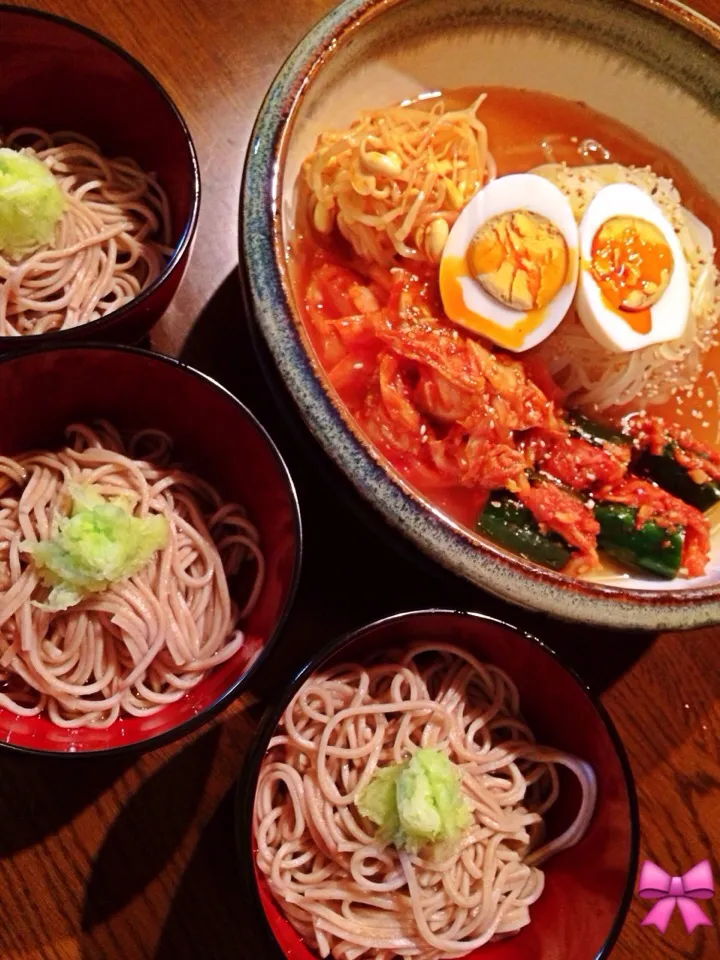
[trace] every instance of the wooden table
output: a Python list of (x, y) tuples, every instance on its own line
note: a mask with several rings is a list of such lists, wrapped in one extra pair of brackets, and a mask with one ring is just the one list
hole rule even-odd
[[(636, 779), (642, 815), (642, 857), (649, 857), (676, 875), (708, 856), (720, 883), (720, 629), (649, 637), (606, 633), (560, 624), (515, 609), (390, 555), (353, 513), (332, 497), (308, 465), (305, 452), (278, 413), (252, 353), (239, 302), (236, 217), (243, 157), (254, 116), (279, 64), (308, 27), (332, 4), (323, 0), (36, 0), (41, 6), (84, 23), (111, 37), (148, 66), (168, 89), (188, 121), (198, 146), (203, 178), (203, 206), (192, 265), (174, 304), (154, 334), (155, 348), (182, 356), (220, 379), (251, 405), (275, 436), (299, 484), (308, 546), (296, 610), (273, 668), (272, 683), (279, 684), (302, 655), (341, 630), (386, 613), (427, 605), (466, 605), (521, 622), (559, 648), (601, 695), (627, 747)], [(265, 687), (232, 706), (208, 729), (139, 759), (125, 758), (62, 763), (0, 753), (0, 960), (144, 960), (236, 960), (247, 956), (233, 837), (233, 787), (260, 712), (258, 696), (272, 691), (265, 676)], [(663, 940), (655, 929), (639, 927), (647, 906), (636, 897), (613, 956), (619, 960), (720, 959), (720, 912), (715, 899), (705, 905), (715, 924), (687, 935), (676, 916)], [(720, 0), (694, 0), (701, 11), (720, 20)], [(344, 531), (341, 558), (336, 531)]]

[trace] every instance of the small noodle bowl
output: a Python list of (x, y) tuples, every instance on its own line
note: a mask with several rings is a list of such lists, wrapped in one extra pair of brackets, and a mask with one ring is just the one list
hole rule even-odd
[[(200, 200), (199, 164), (190, 131), (171, 98), (147, 69), (108, 39), (76, 23), (39, 11), (0, 3), (0, 101), (3, 105), (0, 120), (0, 147), (17, 129), (31, 130), (8, 144), (15, 148), (33, 146), (47, 152), (49, 146), (35, 130), (55, 136), (53, 142), (89, 141), (97, 145), (104, 175), (97, 179), (92, 147), (74, 163), (58, 153), (60, 168), (81, 175), (64, 178), (69, 199), (56, 233), (55, 246), (74, 253), (43, 258), (37, 253), (15, 262), (0, 260), (0, 316), (7, 312), (11, 328), (19, 321), (24, 335), (0, 335), (0, 353), (37, 347), (36, 335), (53, 344), (86, 338), (134, 343), (142, 339), (167, 310), (187, 267), (197, 226)], [(69, 197), (91, 177), (104, 198), (96, 214), (90, 214), (85, 200)], [(3, 273), (13, 268), (9, 304), (2, 305)], [(94, 223), (93, 242), (77, 242), (89, 219)], [(104, 184), (111, 159), (116, 161), (112, 182)], [(137, 230), (150, 230), (146, 242), (136, 242)], [(38, 273), (25, 277), (25, 268), (32, 259)], [(67, 282), (68, 277), (78, 275), (82, 283)], [(22, 321), (26, 309), (32, 319)], [(125, 219), (118, 222), (118, 209)]]
[[(494, 676), (505, 674), (518, 693), (520, 714), (539, 744), (584, 760), (595, 772), (597, 791), (596, 805), (587, 830), (577, 844), (540, 860), (546, 883), (540, 897), (529, 906), (529, 922), (516, 933), (475, 948), (468, 956), (486, 960), (599, 960), (609, 955), (628, 909), (635, 881), (639, 840), (637, 804), (631, 773), (621, 742), (606, 712), (576, 675), (542, 642), (514, 627), (481, 614), (441, 610), (424, 610), (398, 614), (361, 628), (331, 643), (307, 662), (265, 716), (239, 780), (237, 795), (237, 840), (248, 915), (260, 918), (247, 929), (248, 943), (258, 956), (272, 960), (317, 960), (318, 953), (302, 939), (271, 892), (265, 874), (258, 867), (259, 850), (255, 838), (257, 803), (264, 813), (269, 795), (258, 786), (264, 770), (266, 785), (272, 779), (274, 765), (265, 769), (267, 752), (283, 714), (302, 686), (339, 664), (381, 664), (404, 657), (415, 647), (431, 651), (448, 644), (488, 666)], [(545, 816), (545, 844), (561, 836), (575, 821), (584, 802), (578, 779), (560, 766), (558, 798)], [(506, 701), (515, 715), (514, 691), (507, 685)], [(427, 652), (426, 671), (432, 672), (432, 654)], [(339, 820), (326, 832), (342, 831)], [(307, 698), (300, 711), (314, 710)], [(378, 923), (391, 923), (386, 914)], [(455, 702), (449, 693), (446, 704)]]
[[(0, 422), (2, 569), (4, 584), (0, 599), (3, 656), (0, 677), (0, 746), (47, 755), (82, 755), (158, 746), (206, 722), (242, 690), (275, 645), (294, 597), (301, 560), (300, 514), (292, 481), (277, 448), (251, 412), (216, 382), (180, 362), (131, 347), (75, 344), (52, 348), (39, 348), (0, 360), (0, 403), (7, 414)], [(72, 491), (73, 474), (79, 483), (73, 489), (95, 491), (112, 503), (115, 492), (135, 499), (139, 516), (165, 516), (169, 531), (165, 546), (131, 576), (83, 599), (83, 605), (57, 615), (34, 605), (46, 592), (31, 561), (17, 568), (18, 534), (46, 541), (50, 515)], [(21, 592), (25, 598), (15, 614), (13, 596)], [(93, 697), (115, 706), (93, 707)], [(20, 492), (30, 511), (18, 507)], [(9, 699), (28, 709), (12, 710)], [(47, 637), (39, 648), (38, 629)], [(95, 662), (89, 674), (87, 657)], [(57, 679), (48, 687), (48, 673)]]

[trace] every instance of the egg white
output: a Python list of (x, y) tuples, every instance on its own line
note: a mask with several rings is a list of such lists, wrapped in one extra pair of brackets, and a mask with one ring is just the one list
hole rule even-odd
[[(562, 321), (571, 306), (577, 283), (578, 263), (578, 229), (569, 201), (556, 186), (543, 177), (533, 174), (512, 174), (493, 180), (476, 194), (462, 210), (450, 233), (443, 252), (443, 260), (448, 257), (466, 258), (471, 241), (482, 225), (492, 218), (507, 212), (524, 210), (544, 217), (555, 225), (564, 238), (568, 251), (568, 275), (565, 283), (554, 299), (544, 309), (542, 322), (527, 334), (518, 348), (504, 347), (515, 352), (524, 352), (548, 337)], [(471, 274), (468, 268), (467, 274), (458, 278), (465, 310), (462, 314), (453, 312), (443, 295), (444, 304), (448, 317), (460, 325), (472, 318), (489, 321), (509, 331), (525, 320), (528, 314), (504, 305), (489, 294)]]
[[(578, 316), (590, 335), (610, 352), (629, 352), (641, 349), (649, 345), (674, 340), (682, 335), (687, 324), (690, 310), (690, 292), (689, 269), (679, 241), (672, 227), (659, 208), (648, 195), (634, 185), (622, 183), (607, 186), (600, 190), (588, 206), (579, 226), (579, 234), (581, 266), (576, 298)], [(657, 303), (650, 307), (651, 329), (646, 335), (633, 330), (627, 322), (607, 305), (602, 293), (590, 270), (593, 240), (597, 232), (606, 221), (617, 216), (635, 216), (652, 224), (660, 230), (672, 254), (673, 268), (668, 285)]]

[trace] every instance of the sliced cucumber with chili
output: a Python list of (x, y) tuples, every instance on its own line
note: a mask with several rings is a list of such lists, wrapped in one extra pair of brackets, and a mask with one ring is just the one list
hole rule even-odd
[[(675, 453), (679, 446), (675, 441), (669, 441), (661, 454), (652, 454), (646, 451), (641, 454), (634, 467), (635, 471), (653, 481), (664, 490), (704, 512), (720, 502), (720, 483), (714, 480), (697, 483), (692, 477), (688, 469), (677, 461)], [(591, 420), (576, 412), (569, 412), (567, 416), (571, 434), (578, 436), (595, 445), (600, 445), (604, 442), (629, 445), (633, 442), (630, 437), (610, 427)]]
[(511, 492), (502, 489), (491, 492), (486, 503), (477, 520), (477, 530), (492, 541), (527, 559), (555, 570), (560, 570), (567, 564), (572, 554), (572, 549), (563, 538), (552, 532), (542, 532), (537, 521), (530, 510), (521, 504)]
[(609, 502), (595, 504), (594, 514), (599, 524), (598, 547), (623, 564), (651, 572), (665, 579), (676, 578), (680, 568), (685, 531), (684, 527), (666, 528), (651, 520), (637, 527), (637, 509), (628, 505)]
[(605, 443), (612, 443), (618, 445), (632, 445), (632, 438), (613, 427), (594, 421), (575, 411), (570, 411), (565, 415), (572, 435), (579, 437), (596, 446), (601, 446)]
[(674, 455), (679, 446), (671, 440), (664, 448), (661, 454), (655, 454), (645, 451), (637, 461), (636, 471), (651, 479), (668, 492), (689, 504), (704, 512), (720, 502), (720, 483), (710, 479), (699, 483), (694, 480), (687, 468), (678, 462)]
[[(673, 579), (679, 573), (685, 530), (680, 527), (669, 530), (653, 521), (647, 521), (637, 528), (637, 509), (626, 505), (605, 502), (594, 505), (594, 515), (600, 525), (598, 547), (626, 566), (651, 572), (664, 579)], [(530, 510), (522, 505), (513, 494), (505, 490), (496, 490), (491, 493), (477, 521), (477, 529), (490, 540), (527, 559), (555, 570), (561, 570), (571, 558), (573, 549), (562, 537), (551, 531), (543, 532)]]

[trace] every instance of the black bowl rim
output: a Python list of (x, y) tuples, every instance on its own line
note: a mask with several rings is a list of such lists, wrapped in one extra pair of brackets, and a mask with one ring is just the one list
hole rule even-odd
[[(63, 27), (83, 34), (117, 55), (136, 71), (165, 101), (181, 130), (189, 152), (189, 164), (187, 173), (191, 186), (191, 207), (171, 256), (155, 280), (130, 301), (117, 309), (82, 326), (88, 331), (88, 338), (102, 336), (105, 329), (119, 322), (133, 311), (165, 283), (172, 273), (181, 267), (183, 259), (191, 246), (198, 224), (201, 196), (200, 166), (194, 141), (188, 125), (173, 99), (149, 69), (116, 43), (98, 32), (69, 18), (32, 7), (0, 2), (0, 16), (5, 13), (14, 14), (51, 21)], [(77, 328), (69, 328), (36, 335), (44, 344), (58, 346), (72, 339), (74, 343), (79, 343)], [(27, 341), (35, 340), (35, 335), (21, 336), (0, 335), (0, 350), (9, 348), (13, 351), (33, 349), (24, 345)]]
[(228, 689), (195, 715), (166, 731), (128, 744), (77, 751), (42, 749), (0, 741), (0, 748), (18, 753), (49, 758), (70, 758), (77, 760), (101, 756), (122, 755), (145, 752), (172, 742), (204, 725), (237, 698), (277, 645), (296, 598), (302, 564), (303, 546), (303, 532), (300, 505), (294, 482), (287, 466), (277, 446), (267, 430), (250, 409), (223, 385), (205, 373), (178, 359), (138, 347), (119, 344), (78, 341), (71, 343), (41, 346), (14, 354), (0, 356), (0, 377), (6, 364), (22, 361), (29, 356), (66, 351), (70, 352), (84, 350), (129, 354), (173, 367), (197, 379), (226, 398), (255, 429), (267, 445), (277, 465), (287, 493), (293, 518), (293, 530), (296, 546), (289, 588), (282, 609), (260, 652), (247, 669)]
[(537, 646), (555, 661), (580, 688), (590, 702), (606, 730), (620, 765), (628, 798), (630, 829), (629, 854), (625, 887), (612, 924), (603, 945), (592, 960), (605, 960), (610, 954), (618, 938), (628, 912), (634, 891), (639, 856), (640, 836), (640, 822), (637, 795), (630, 763), (621, 738), (609, 714), (599, 698), (564, 659), (542, 640), (512, 623), (476, 611), (448, 608), (431, 607), (401, 612), (386, 616), (346, 632), (319, 649), (297, 670), (277, 703), (268, 706), (259, 725), (239, 776), (235, 793), (235, 842), (239, 857), (240, 878), (248, 915), (257, 915), (262, 919), (255, 923), (255, 932), (263, 938), (263, 955), (270, 960), (287, 960), (287, 956), (279, 945), (270, 928), (260, 898), (256, 880), (251, 839), (256, 786), (260, 767), (270, 739), (284, 710), (301, 685), (327, 661), (346, 646), (379, 628), (385, 628), (411, 618), (430, 618), (440, 616), (466, 617), (511, 631)]

